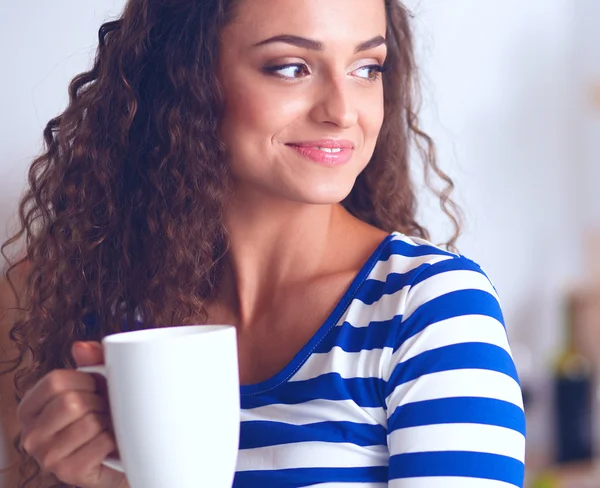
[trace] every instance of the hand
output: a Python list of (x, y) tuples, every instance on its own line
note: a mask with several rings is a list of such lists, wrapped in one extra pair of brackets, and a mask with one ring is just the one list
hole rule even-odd
[[(124, 475), (103, 465), (102, 461), (116, 450), (104, 380), (90, 374), (68, 369), (54, 370), (45, 376), (28, 391), (19, 406), (17, 412), (22, 428), (22, 446), (40, 465), (43, 470), (53, 474), (62, 482), (84, 488), (128, 488), (128, 483)], [(103, 364), (104, 360), (101, 344), (97, 342), (76, 342), (71, 350), (78, 366)]]

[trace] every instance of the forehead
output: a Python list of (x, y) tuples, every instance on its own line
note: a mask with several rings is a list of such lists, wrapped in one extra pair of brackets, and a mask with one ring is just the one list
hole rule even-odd
[(327, 45), (346, 42), (364, 41), (377, 35), (385, 36), (386, 28), (385, 0), (237, 0), (236, 5), (236, 13), (234, 21), (224, 29), (223, 35), (234, 34), (237, 41), (241, 43), (253, 43), (273, 36), (285, 34), (299, 35), (316, 39)]

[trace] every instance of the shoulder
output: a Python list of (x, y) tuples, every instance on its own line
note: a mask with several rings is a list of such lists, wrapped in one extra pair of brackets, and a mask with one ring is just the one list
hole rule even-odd
[[(22, 317), (21, 309), (17, 306), (23, 306), (25, 286), (25, 280), (28, 266), (24, 265), (14, 271), (11, 275), (13, 279), (12, 287), (5, 275), (0, 275), (0, 354), (4, 362), (0, 368), (0, 434), (1, 446), (6, 454), (7, 460), (17, 456), (10, 442), (17, 434), (20, 428), (16, 413), (17, 404), (15, 399), (14, 380), (14, 372), (7, 372), (7, 368), (19, 355), (18, 349), (10, 337), (10, 332), (15, 323)], [(2, 479), (6, 482), (10, 482), (11, 476), (16, 476), (16, 471), (7, 471)], [(30, 361), (29, 355), (24, 355), (25, 361)], [(17, 296), (22, 303), (18, 303)]]
[[(16, 324), (24, 318), (27, 306), (27, 278), (29, 271), (29, 267), (27, 263), (18, 265), (10, 272), (11, 280), (8, 279), (5, 273), (0, 274), (0, 355), (5, 360), (3, 365), (0, 368), (0, 382), (4, 389), (10, 378), (12, 388), (12, 379), (14, 372), (4, 374), (7, 364), (12, 363), (20, 354), (19, 349), (11, 337), (11, 331)], [(30, 364), (31, 358), (29, 353), (25, 352), (21, 358), (25, 365)], [(0, 399), (4, 396), (0, 393)]]
[[(361, 309), (361, 322), (385, 322), (395, 325), (394, 330), (402, 331), (401, 336), (412, 335), (432, 324), (449, 320), (462, 324), (474, 322), (469, 317), (482, 315), (503, 328), (504, 321), (496, 290), (486, 274), (478, 264), (465, 256), (449, 252), (425, 240), (394, 233), (382, 245), (367, 277), (356, 295)], [(478, 319), (477, 324), (483, 323)]]
[(380, 283), (384, 290), (384, 295), (389, 294), (397, 295), (398, 298), (425, 299), (440, 295), (466, 290), (482, 290), (497, 299), (496, 291), (490, 280), (479, 264), (460, 254), (456, 254), (443, 249), (423, 239), (413, 237), (409, 237), (399, 233), (393, 233), (382, 246), (367, 278), (372, 284)]
[(388, 342), (394, 351), (394, 364), (402, 364), (401, 371), (408, 364), (421, 365), (412, 372), (415, 376), (432, 373), (431, 367), (458, 369), (465, 367), (480, 369), (491, 369), (509, 376), (518, 382), (511, 356), (503, 315), (496, 290), (486, 274), (476, 262), (462, 255), (448, 252), (426, 241), (397, 234), (388, 241), (378, 263), (380, 270), (373, 270), (386, 292), (380, 294), (375, 315), (384, 315), (395, 318), (390, 322)]
[(400, 281), (394, 288), (398, 290), (381, 301), (382, 307), (394, 312), (396, 320), (389, 329), (388, 343), (393, 351), (389, 374), (390, 389), (401, 383), (415, 381), (421, 377), (435, 374), (442, 378), (452, 378), (465, 370), (478, 371), (477, 375), (486, 378), (487, 383), (507, 385), (507, 394), (516, 405), (521, 405), (518, 376), (513, 361), (502, 311), (496, 291), (486, 274), (478, 264), (464, 256), (444, 251), (424, 241), (399, 236), (395, 251), (390, 253), (390, 258), (398, 260), (395, 266), (388, 265), (387, 283)]
[(437, 246), (426, 240), (415, 237), (411, 237), (398, 233), (393, 233), (382, 248), (373, 271), (373, 278), (384, 279), (389, 275), (403, 275), (407, 285), (416, 284), (431, 275), (454, 270), (474, 271), (485, 275), (480, 265), (463, 255), (454, 253)]
[(2, 341), (2, 345), (7, 345), (7, 341), (8, 331), (19, 317), (24, 303), (26, 287), (26, 280), (29, 267), (27, 263), (23, 263), (10, 272), (11, 280), (10, 282), (5, 273), (0, 275), (0, 341)]

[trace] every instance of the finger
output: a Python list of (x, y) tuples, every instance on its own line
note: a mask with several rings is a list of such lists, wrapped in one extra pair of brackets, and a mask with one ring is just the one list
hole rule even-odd
[[(94, 366), (100, 364), (104, 364), (104, 353), (101, 343), (93, 341), (76, 341), (72, 347), (72, 354), (78, 366)], [(105, 378), (101, 374), (92, 373), (93, 377), (96, 382), (96, 390), (104, 396), (107, 396), (107, 387)]]
[(45, 444), (38, 446), (33, 451), (28, 451), (38, 462), (44, 471), (53, 472), (57, 469), (60, 463), (76, 451), (94, 439), (101, 433), (105, 431), (111, 432), (110, 419), (109, 415), (99, 415), (94, 413), (90, 413), (55, 434), (53, 437), (46, 440)]
[(60, 463), (54, 471), (54, 474), (62, 481), (80, 486), (118, 486), (123, 478), (123, 474), (106, 467), (102, 463), (110, 453), (116, 449), (116, 444), (113, 435), (105, 430), (89, 442), (78, 449)]
[(71, 390), (93, 392), (97, 390), (97, 384), (92, 375), (72, 370), (66, 370), (55, 370), (49, 373), (39, 381), (27, 392), (17, 408), (17, 415), (22, 426), (26, 426), (30, 424), (35, 417), (40, 414), (43, 409), (52, 398), (65, 392)]
[(84, 341), (76, 341), (72, 347), (72, 354), (74, 359), (78, 366), (84, 366), (102, 364), (104, 363), (104, 358), (103, 349), (101, 343), (92, 341), (82, 342)]
[(37, 446), (44, 445), (57, 433), (90, 414), (108, 414), (109, 410), (107, 401), (95, 393), (75, 391), (69, 391), (52, 398), (46, 405), (38, 416), (34, 418), (30, 425), (24, 426), (21, 436), (23, 448), (33, 455)]

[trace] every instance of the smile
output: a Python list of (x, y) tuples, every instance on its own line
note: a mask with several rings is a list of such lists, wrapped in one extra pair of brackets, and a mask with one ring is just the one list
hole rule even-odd
[(293, 149), (306, 159), (323, 166), (330, 167), (336, 167), (344, 165), (350, 161), (354, 151), (353, 147), (330, 147), (306, 145), (287, 144), (287, 146)]

